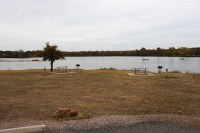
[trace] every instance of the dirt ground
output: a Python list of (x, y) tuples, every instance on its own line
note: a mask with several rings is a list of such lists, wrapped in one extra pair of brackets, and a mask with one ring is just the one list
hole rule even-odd
[(15, 71), (9, 70), (11, 71), (0, 71), (0, 122), (3, 122), (15, 120), (54, 120), (53, 115), (56, 110), (61, 107), (73, 108), (81, 114), (80, 118), (74, 118), (72, 119), (89, 118), (104, 115), (134, 115), (157, 114), (171, 114), (191, 116), (200, 117), (200, 75), (196, 74), (190, 74), (170, 73), (167, 75), (164, 73), (160, 75), (157, 74), (153, 77), (131, 77), (126, 74), (133, 71), (119, 70), (83, 70), (77, 73), (59, 74), (55, 74), (45, 73), (41, 70), (31, 70)]

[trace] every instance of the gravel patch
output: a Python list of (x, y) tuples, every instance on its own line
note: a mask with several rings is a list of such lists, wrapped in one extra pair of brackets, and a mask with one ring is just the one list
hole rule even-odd
[(156, 76), (156, 75), (151, 73), (145, 74), (139, 74), (131, 73), (127, 73), (128, 76), (135, 77), (147, 77)]

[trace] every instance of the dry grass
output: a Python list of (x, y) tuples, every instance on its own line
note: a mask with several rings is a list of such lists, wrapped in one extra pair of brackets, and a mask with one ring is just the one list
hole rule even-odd
[(107, 115), (114, 114), (123, 115), (146, 114), (177, 114), (193, 116), (200, 116), (200, 75), (174, 73), (170, 73), (166, 78), (165, 74), (158, 75), (154, 77), (130, 77), (125, 74), (131, 71), (101, 70), (82, 71), (78, 73), (72, 73), (63, 75), (51, 74), (44, 74), (42, 70), (28, 70), (26, 71), (0, 71), (0, 121), (23, 119), (27, 119), (48, 120), (53, 119), (53, 113), (60, 107), (65, 107), (72, 108), (80, 112), (85, 116)]

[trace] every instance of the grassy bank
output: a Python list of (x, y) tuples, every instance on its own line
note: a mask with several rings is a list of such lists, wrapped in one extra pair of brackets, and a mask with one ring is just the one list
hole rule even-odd
[(107, 70), (98, 70), (82, 71), (78, 73), (72, 73), (63, 75), (51, 74), (44, 74), (42, 70), (27, 70), (25, 71), (0, 71), (0, 121), (23, 119), (47, 119), (45, 120), (53, 119), (53, 113), (60, 107), (67, 107), (72, 108), (82, 113), (87, 116), (106, 115), (114, 114), (123, 115), (148, 114), (178, 114), (194, 116), (200, 116), (200, 75), (174, 73), (170, 73), (166, 78), (165, 74), (158, 75), (154, 77), (130, 77), (125, 74), (131, 71)]

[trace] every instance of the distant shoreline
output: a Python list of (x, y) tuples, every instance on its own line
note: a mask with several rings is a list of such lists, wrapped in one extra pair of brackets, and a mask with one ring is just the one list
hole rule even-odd
[[(64, 56), (67, 57), (185, 57), (183, 58), (192, 57), (200, 57), (200, 56), (138, 56), (132, 55), (134, 56), (124, 55), (107, 55), (109, 56), (105, 55), (104, 56), (98, 55), (100, 56), (96, 55), (90, 55), (92, 56), (86, 55), (88, 56)], [(8, 58), (6, 59), (13, 58), (21, 59), (26, 58), (42, 58), (42, 56), (35, 56), (33, 57), (0, 57), (0, 59), (3, 58)]]
[[(77, 51), (71, 52), (63, 51), (64, 56), (69, 57), (85, 57), (102, 56), (141, 56), (160, 57), (200, 57), (200, 47), (196, 48), (188, 48), (184, 47), (178, 48), (171, 47), (167, 49), (163, 49), (158, 47), (157, 49), (148, 49), (142, 48), (139, 50), (133, 50), (115, 51)], [(28, 51), (19, 50), (17, 51), (0, 51), (0, 58), (21, 58), (38, 57), (43, 57), (43, 52), (42, 50), (38, 50)]]

